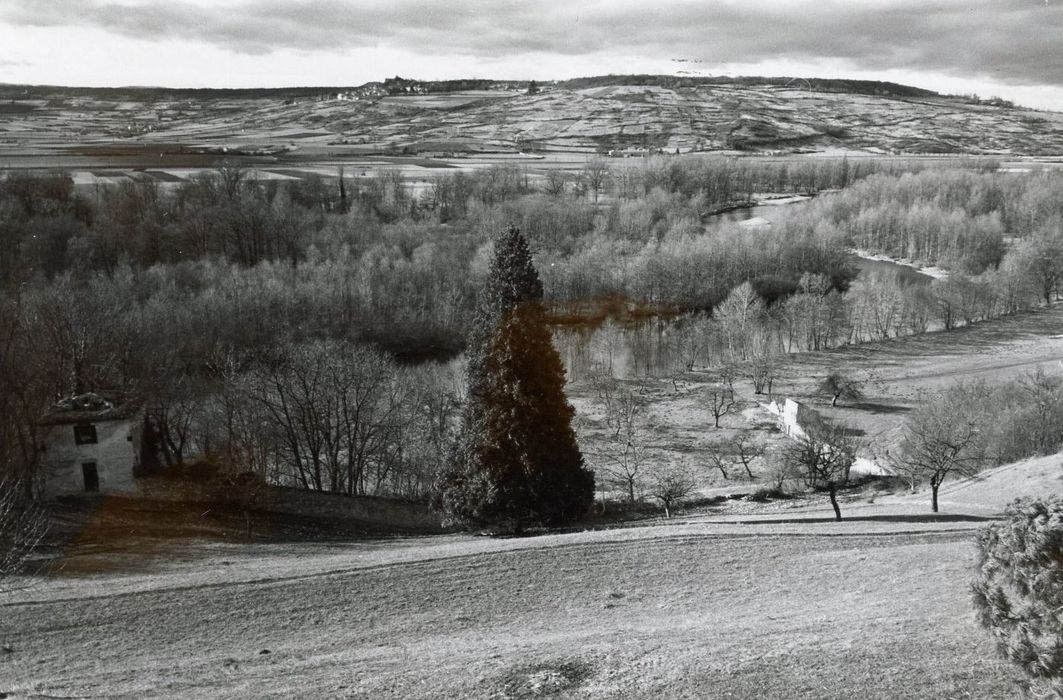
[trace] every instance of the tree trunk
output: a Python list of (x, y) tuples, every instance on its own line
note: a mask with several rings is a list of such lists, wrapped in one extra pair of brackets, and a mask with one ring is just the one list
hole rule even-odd
[(837, 522), (842, 520), (841, 514), (836, 495), (836, 483), (832, 481), (828, 483), (829, 494), (832, 506), (834, 510)]
[(939, 510), (938, 501), (938, 491), (940, 484), (932, 482), (931, 484), (932, 490), (932, 512), (936, 514)]
[(840, 394), (836, 393), (833, 396), (831, 406), (834, 407), (836, 406)]

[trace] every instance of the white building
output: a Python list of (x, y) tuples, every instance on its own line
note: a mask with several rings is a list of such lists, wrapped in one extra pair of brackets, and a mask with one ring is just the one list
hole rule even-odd
[(135, 404), (90, 393), (65, 399), (57, 403), (43, 420), (42, 459), (45, 477), (45, 493), (48, 497), (80, 493), (123, 493), (135, 490), (135, 480), (141, 461), (141, 438), (144, 412)]

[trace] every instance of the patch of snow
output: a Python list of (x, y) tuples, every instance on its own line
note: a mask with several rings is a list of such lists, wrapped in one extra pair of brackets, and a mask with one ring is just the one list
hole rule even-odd
[(903, 258), (899, 259), (883, 254), (876, 254), (863, 249), (854, 248), (849, 250), (850, 253), (858, 257), (869, 260), (883, 262), (889, 262), (898, 265), (911, 268), (922, 274), (938, 280), (944, 280), (948, 278), (949, 274), (947, 270), (937, 266), (923, 266), (913, 261)]
[(850, 474), (861, 474), (883, 476), (895, 475), (894, 471), (877, 463), (873, 460), (858, 456), (850, 468)]

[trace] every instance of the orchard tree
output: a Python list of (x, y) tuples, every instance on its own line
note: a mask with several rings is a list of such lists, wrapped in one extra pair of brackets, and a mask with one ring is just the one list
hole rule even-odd
[(727, 415), (739, 413), (742, 407), (740, 400), (736, 397), (733, 385), (735, 374), (734, 368), (730, 366), (724, 366), (713, 373), (712, 379), (703, 390), (706, 406), (714, 419), (714, 426), (719, 429), (721, 418)]
[(837, 497), (837, 488), (848, 481), (850, 467), (855, 460), (856, 445), (843, 426), (822, 418), (816, 421), (811, 421), (804, 427), (804, 434), (797, 436), (795, 440), (785, 448), (784, 457), (795, 471), (799, 470), (804, 476), (808, 486), (812, 488), (825, 488), (828, 492), (837, 521), (842, 519)]
[(528, 523), (554, 525), (583, 517), (594, 501), (594, 474), (585, 467), (571, 423), (575, 412), (564, 395), (564, 368), (552, 341), (541, 304), (542, 287), (525, 240), (516, 228), (510, 228), (495, 241), (495, 255), (469, 339), (469, 393), (462, 438), (437, 488), (436, 504), (450, 520), (481, 525), (499, 525), (520, 533)]
[(747, 474), (748, 478), (753, 479), (754, 477), (751, 468), (751, 464), (756, 460), (764, 456), (765, 449), (765, 445), (758, 441), (751, 430), (739, 430), (732, 439), (731, 444), (733, 453), (737, 462), (741, 463)]
[(907, 422), (901, 444), (899, 459), (896, 464), (898, 471), (908, 475), (913, 483), (925, 479), (931, 486), (931, 506), (934, 513), (938, 512), (938, 493), (941, 485), (949, 475), (969, 477), (974, 475), (986, 462), (978, 423), (946, 396), (915, 411)]
[(836, 406), (839, 398), (851, 401), (857, 401), (863, 398), (864, 394), (860, 383), (852, 378), (837, 371), (832, 371), (819, 383), (818, 388), (819, 393), (832, 396), (831, 406)]
[(680, 467), (672, 467), (663, 469), (655, 474), (650, 484), (650, 494), (660, 502), (665, 511), (666, 518), (670, 518), (674, 508), (693, 493), (696, 489), (697, 484), (690, 472)]
[(1022, 669), (1029, 679), (1027, 688), (1034, 697), (1063, 697), (1063, 617), (1059, 614), (1063, 606), (1063, 499), (1055, 497), (1045, 500), (1022, 499), (1006, 507), (1004, 521), (988, 525), (978, 533), (979, 562), (977, 578), (973, 586), (974, 600), (981, 624), (992, 634), (1002, 655)]

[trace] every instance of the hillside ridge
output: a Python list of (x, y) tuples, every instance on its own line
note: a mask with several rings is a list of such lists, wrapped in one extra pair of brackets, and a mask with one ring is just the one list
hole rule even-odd
[(0, 156), (33, 153), (36, 148), (61, 151), (106, 144), (111, 148), (149, 144), (266, 156), (294, 150), (319, 158), (377, 154), (447, 157), (483, 153), (575, 153), (625, 155), (681, 152), (876, 154), (964, 154), (1018, 156), (1054, 156), (1063, 154), (1063, 114), (1018, 108), (1003, 100), (941, 95), (929, 90), (888, 82), (770, 77), (723, 77), (619, 75), (544, 82), (481, 80), (420, 81), (396, 77), (351, 88), (314, 87), (245, 89), (95, 88), (0, 85)]

